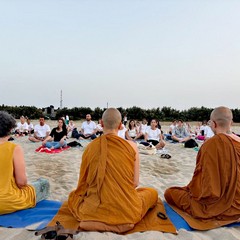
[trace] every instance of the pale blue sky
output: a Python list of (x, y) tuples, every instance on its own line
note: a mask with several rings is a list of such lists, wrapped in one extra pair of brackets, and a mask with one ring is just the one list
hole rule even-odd
[(137, 0), (98, 0), (94, 1), (68, 0), (28, 0), (15, 1), (7, 0), (0, 0), (0, 104), (11, 105), (25, 105), (41, 107), (53, 105), (57, 108), (60, 104), (60, 90), (63, 90), (63, 106), (68, 108), (75, 107), (98, 107), (103, 108), (107, 106), (120, 107), (127, 107), (138, 106), (144, 108), (151, 108), (167, 106), (181, 110), (193, 107), (213, 107), (224, 105), (233, 108), (239, 108), (240, 80), (240, 1), (226, 0), (191, 1), (177, 0)]

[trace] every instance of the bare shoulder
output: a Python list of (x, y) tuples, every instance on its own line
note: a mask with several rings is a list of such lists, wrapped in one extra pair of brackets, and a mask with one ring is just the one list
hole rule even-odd
[(18, 155), (19, 154), (23, 153), (23, 149), (22, 148), (20, 145), (15, 145), (14, 152), (14, 154)]

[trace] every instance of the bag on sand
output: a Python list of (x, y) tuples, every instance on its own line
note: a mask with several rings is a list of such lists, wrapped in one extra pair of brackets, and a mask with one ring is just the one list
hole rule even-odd
[(140, 154), (151, 155), (157, 154), (156, 153), (156, 147), (152, 145), (148, 144), (150, 145), (146, 146), (142, 144), (137, 144), (138, 148)]
[(80, 146), (78, 147), (83, 147), (80, 143), (76, 141), (71, 141), (73, 142), (69, 142), (67, 145), (71, 147), (75, 147)]
[(184, 147), (187, 148), (191, 148), (198, 147), (198, 144), (194, 139), (190, 139), (188, 140), (184, 143)]

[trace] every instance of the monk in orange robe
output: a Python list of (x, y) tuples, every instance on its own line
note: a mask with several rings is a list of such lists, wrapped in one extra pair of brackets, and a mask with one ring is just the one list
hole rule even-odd
[[(188, 214), (194, 219), (197, 219), (204, 222), (215, 222), (215, 224), (209, 225), (201, 229), (201, 223), (199, 229), (204, 230), (225, 225), (224, 222), (228, 223), (236, 221), (240, 218), (240, 138), (230, 132), (233, 117), (230, 109), (225, 107), (218, 107), (212, 111), (209, 124), (215, 135), (202, 145), (197, 155), (196, 166), (192, 179), (188, 185), (184, 187), (171, 187), (165, 191), (165, 200), (175, 209), (181, 209), (180, 213), (183, 217), (187, 215), (182, 213), (183, 211)], [(218, 225), (216, 222), (223, 221)]]
[(104, 134), (93, 141), (88, 145), (83, 154), (78, 185), (77, 189), (70, 193), (68, 200), (68, 207), (73, 215), (80, 223), (80, 228), (87, 230), (103, 231), (124, 232), (129, 230), (144, 217), (148, 210), (157, 204), (158, 194), (156, 190), (151, 188), (136, 188), (139, 181), (139, 157), (136, 144), (132, 141), (128, 141), (118, 137), (118, 130), (121, 126), (121, 114), (116, 108), (109, 108), (104, 113), (102, 117), (102, 122)]

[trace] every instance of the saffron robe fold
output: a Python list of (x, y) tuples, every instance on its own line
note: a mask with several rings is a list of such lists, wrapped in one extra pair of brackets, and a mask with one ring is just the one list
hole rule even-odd
[(15, 212), (15, 211), (30, 208), (36, 206), (36, 195), (34, 187), (29, 185), (25, 186), (21, 188), (18, 187), (15, 181), (14, 174), (13, 153), (16, 146), (17, 145), (11, 142), (7, 142), (0, 145), (0, 174), (1, 178), (0, 183), (0, 215)]
[(202, 145), (197, 156), (196, 167), (192, 179), (188, 185), (184, 187), (172, 187), (166, 190), (165, 195), (166, 201), (188, 222), (191, 227), (201, 230), (204, 230), (225, 225), (238, 220), (240, 216), (240, 142), (225, 134), (217, 134)]
[(149, 209), (157, 204), (158, 195), (156, 189), (146, 188), (135, 189), (133, 181), (134, 179), (134, 164), (136, 153), (130, 144), (125, 140), (113, 134), (106, 134), (96, 139), (89, 144), (83, 153), (79, 180), (77, 189), (70, 193), (68, 200), (68, 205), (69, 209), (77, 221), (99, 221), (110, 225), (135, 224), (141, 220)]

